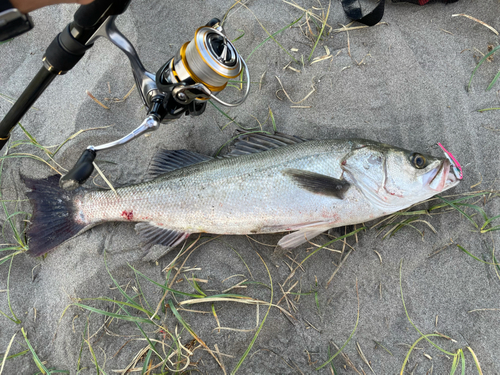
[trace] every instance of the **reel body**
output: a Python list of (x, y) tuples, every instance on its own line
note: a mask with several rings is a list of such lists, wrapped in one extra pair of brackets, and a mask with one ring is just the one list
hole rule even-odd
[[(241, 104), (247, 97), (249, 90), (249, 75), (245, 62), (234, 46), (225, 35), (218, 19), (213, 19), (210, 23), (197, 29), (193, 39), (182, 46), (173, 58), (168, 61), (156, 74), (156, 82), (159, 90), (163, 92), (169, 92), (178, 104), (184, 105), (196, 102), (191, 106), (199, 109), (191, 108), (190, 115), (199, 115), (201, 108), (208, 99), (212, 99), (225, 106), (236, 106)], [(227, 103), (214, 96), (224, 90), (229, 80), (237, 78), (244, 70), (247, 76), (247, 89), (243, 97), (238, 102)]]

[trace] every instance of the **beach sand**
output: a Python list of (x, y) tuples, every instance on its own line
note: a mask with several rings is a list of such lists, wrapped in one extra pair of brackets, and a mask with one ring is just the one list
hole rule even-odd
[[(21, 252), (0, 265), (0, 310), (11, 318), (0, 315), (0, 359), (28, 350), (22, 331), (46, 368), (76, 374), (115, 373), (130, 366), (141, 374), (148, 349), (147, 336), (170, 368), (191, 370), (195, 373), (218, 374), (233, 372), (253, 341), (253, 345), (238, 369), (239, 374), (332, 374), (331, 365), (315, 370), (342, 347), (358, 324), (352, 338), (331, 363), (339, 374), (372, 373), (360, 354), (359, 347), (375, 374), (395, 374), (401, 371), (410, 346), (422, 337), (409, 320), (425, 335), (439, 333), (454, 340), (431, 336), (432, 341), (451, 354), (463, 349), (466, 374), (478, 373), (469, 347), (476, 355), (484, 374), (500, 374), (500, 338), (499, 271), (491, 263), (499, 232), (479, 232), (486, 219), (475, 208), (460, 206), (479, 227), (445, 203), (439, 214), (396, 217), (395, 223), (411, 218), (419, 219), (383, 238), (393, 226), (371, 228), (331, 244), (311, 256), (313, 250), (334, 238), (354, 231), (354, 227), (336, 229), (285, 255), (273, 251), (282, 235), (228, 236), (190, 236), (189, 258), (185, 254), (170, 273), (161, 271), (173, 261), (180, 247), (156, 262), (144, 262), (133, 224), (113, 223), (98, 226), (39, 259)], [(114, 186), (141, 181), (154, 154), (159, 148), (186, 149), (211, 156), (233, 136), (236, 127), (272, 129), (271, 110), (278, 131), (316, 139), (360, 137), (442, 157), (439, 141), (463, 164), (465, 177), (458, 186), (442, 195), (449, 201), (477, 191), (498, 190), (500, 118), (497, 110), (482, 112), (478, 109), (499, 107), (498, 84), (485, 90), (500, 68), (496, 55), (477, 70), (469, 91), (466, 86), (478, 61), (500, 38), (483, 24), (457, 14), (468, 14), (499, 30), (500, 22), (497, 0), (421, 6), (387, 2), (382, 25), (338, 32), (348, 21), (339, 2), (301, 0), (295, 3), (324, 19), (330, 5), (328, 25), (309, 60), (321, 23), (288, 2), (274, 1), (249, 1), (246, 8), (236, 4), (225, 24), (226, 32), (248, 64), (252, 83), (250, 95), (242, 106), (225, 111), (231, 121), (210, 104), (201, 117), (184, 117), (124, 146), (98, 154), (97, 163)], [(123, 98), (135, 84), (125, 55), (107, 41), (100, 38), (71, 72), (56, 79), (20, 123), (43, 146), (59, 145), (75, 133), (92, 128), (67, 142), (49, 163), (58, 170), (70, 169), (84, 148), (117, 139), (141, 124), (146, 113), (136, 90), (123, 102), (104, 98)], [(147, 69), (155, 72), (212, 17), (222, 17), (233, 1), (134, 1), (117, 22), (119, 29), (132, 41)], [(34, 11), (35, 30), (0, 46), (0, 118), (11, 108), (7, 97), (17, 98), (39, 69), (45, 49), (70, 20), (77, 6), (63, 5)], [(19, 174), (41, 179), (56, 172), (33, 157), (3, 158), (1, 185), (5, 212), (2, 219), (5, 248), (16, 243), (7, 218), (22, 232), (31, 209)], [(421, 339), (409, 357), (405, 370), (407, 374), (445, 374), (451, 372), (453, 358)], [(132, 267), (159, 284), (191, 294), (200, 294), (193, 286), (193, 276), (206, 295), (217, 295), (244, 281), (230, 292), (273, 303), (268, 313), (268, 305), (247, 305), (236, 301), (178, 305), (191, 297), (168, 293), (140, 275), (136, 277)], [(32, 154), (48, 160), (18, 126), (12, 134), (8, 155)], [(39, 371), (30, 351), (5, 362), (3, 374), (33, 374)], [(493, 193), (462, 201), (477, 205), (490, 218), (500, 214), (500, 201)], [(108, 300), (127, 301), (116, 285), (151, 313), (158, 309), (162, 330), (146, 321), (149, 314)], [(174, 307), (199, 339), (199, 343), (171, 312)], [(231, 87), (220, 96), (232, 101), (242, 93)], [(108, 314), (128, 314), (141, 324), (112, 317)], [(86, 94), (87, 90), (110, 108), (103, 109)], [(98, 175), (85, 185), (106, 185)], [(419, 208), (424, 209), (443, 203), (438, 198)], [(283, 31), (260, 46), (269, 34)], [(311, 64), (312, 59), (330, 54), (324, 60)], [(500, 225), (498, 218), (484, 229)], [(1, 251), (0, 259), (15, 251)], [(160, 358), (155, 354), (150, 357), (156, 365)], [(92, 312), (75, 304), (101, 310)], [(303, 16), (291, 29), (285, 27)], [(458, 245), (480, 260), (471, 258)]]

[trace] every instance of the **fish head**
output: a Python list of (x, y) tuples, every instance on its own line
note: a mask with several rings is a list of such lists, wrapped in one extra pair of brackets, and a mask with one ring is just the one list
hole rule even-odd
[(347, 179), (351, 180), (372, 204), (385, 212), (394, 212), (427, 199), (439, 193), (449, 189), (457, 185), (461, 178), (452, 162), (447, 158), (439, 158), (386, 145), (370, 142), (366, 142), (355, 147), (341, 162), (341, 166)]

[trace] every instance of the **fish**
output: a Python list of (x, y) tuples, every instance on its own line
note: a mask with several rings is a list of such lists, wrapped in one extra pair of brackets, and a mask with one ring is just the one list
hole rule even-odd
[(290, 232), (280, 239), (277, 245), (285, 249), (294, 248), (335, 227), (367, 222), (406, 208), (456, 186), (462, 178), (451, 157), (436, 157), (365, 139), (310, 140), (281, 133), (268, 134), (248, 133), (239, 136), (228, 154), (221, 157), (210, 157), (187, 150), (160, 150), (151, 162), (144, 182), (121, 187), (112, 190), (81, 188), (68, 192), (59, 187), (59, 175), (38, 179), (23, 178), (33, 207), (33, 213), (28, 231), (30, 256), (40, 256), (95, 226), (107, 222), (136, 222), (135, 229), (141, 239), (140, 246), (146, 252), (157, 244), (173, 249), (193, 233), (207, 233), (227, 235), (242, 235)]

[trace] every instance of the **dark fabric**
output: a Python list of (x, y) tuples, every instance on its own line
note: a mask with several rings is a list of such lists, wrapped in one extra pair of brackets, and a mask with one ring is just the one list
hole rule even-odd
[(393, 3), (404, 2), (406, 2), (421, 5), (425, 5), (427, 4), (439, 2), (444, 3), (454, 3), (458, 1), (459, 0), (392, 0)]
[(380, 22), (383, 16), (384, 12), (385, 0), (380, 0), (379, 4), (367, 15), (363, 15), (359, 1), (360, 0), (341, 0), (345, 12), (348, 17), (354, 20), (369, 26), (372, 26)]
[(9, 0), (0, 0), (0, 12), (2, 12), (9, 9), (13, 8), (13, 7)]

